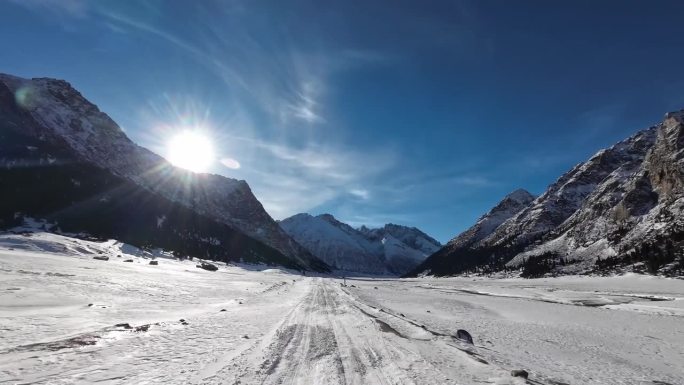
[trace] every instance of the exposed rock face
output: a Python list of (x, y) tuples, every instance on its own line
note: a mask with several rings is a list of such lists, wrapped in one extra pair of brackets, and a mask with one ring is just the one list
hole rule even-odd
[(377, 229), (362, 228), (356, 229), (338, 220), (328, 213), (314, 217), (308, 214), (298, 214), (279, 222), (284, 230), (313, 254), (335, 269), (351, 273), (397, 275), (405, 273), (419, 264), (430, 254), (441, 246), (437, 241), (415, 228), (389, 224)]
[(668, 113), (665, 120), (661, 126), (658, 135), (657, 142), (647, 160), (645, 169), (648, 173), (653, 190), (665, 199), (670, 199), (678, 197), (684, 190), (684, 131), (682, 126), (684, 123), (684, 112), (680, 112)]
[[(586, 162), (579, 164), (552, 184), (547, 191), (498, 227), (488, 236), (475, 242), (460, 242), (457, 247), (449, 248), (449, 244), (416, 269), (413, 274), (429, 273), (439, 275), (459, 274), (470, 271), (487, 272), (521, 268), (524, 276), (630, 269), (679, 275), (684, 265), (682, 253), (684, 237), (684, 160), (684, 137), (683, 131), (684, 112), (668, 113), (663, 123), (642, 131), (610, 148), (599, 152)], [(473, 232), (472, 228), (455, 239), (469, 239)]]
[(3, 119), (2, 134), (16, 140), (14, 154), (0, 153), (0, 167), (16, 171), (21, 168), (40, 166), (67, 166), (79, 163), (96, 170), (105, 170), (112, 178), (131, 186), (135, 186), (186, 208), (196, 214), (225, 225), (232, 229), (267, 245), (291, 260), (294, 266), (322, 268), (323, 264), (290, 238), (266, 212), (259, 201), (255, 198), (246, 182), (209, 174), (197, 174), (174, 167), (161, 157), (133, 143), (113, 120), (86, 99), (67, 82), (48, 78), (26, 79), (0, 74), (0, 113)]

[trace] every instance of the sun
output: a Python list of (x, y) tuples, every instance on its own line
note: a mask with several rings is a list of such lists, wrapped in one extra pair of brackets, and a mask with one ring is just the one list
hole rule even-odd
[(195, 172), (206, 172), (214, 160), (214, 153), (212, 144), (208, 137), (199, 132), (186, 130), (179, 133), (170, 139), (167, 146), (167, 156), (169, 161), (175, 166)]

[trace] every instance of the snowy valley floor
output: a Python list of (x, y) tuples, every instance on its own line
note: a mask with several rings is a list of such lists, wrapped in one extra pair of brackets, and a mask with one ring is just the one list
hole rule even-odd
[[(115, 242), (95, 243), (38, 232), (30, 236), (0, 234), (0, 383), (230, 384), (684, 384), (684, 280), (636, 276), (606, 278), (586, 277), (530, 280), (442, 279), (389, 280), (371, 279), (348, 280), (345, 288), (338, 279), (293, 275), (274, 269), (259, 271), (248, 267), (222, 266), (215, 273), (196, 268), (195, 262), (158, 258), (159, 266), (148, 265), (151, 260), (132, 248)], [(474, 347), (452, 337), (461, 328), (473, 334)], [(510, 376), (511, 369), (525, 369), (530, 373), (529, 382)], [(109, 256), (109, 261), (93, 260), (98, 255)]]

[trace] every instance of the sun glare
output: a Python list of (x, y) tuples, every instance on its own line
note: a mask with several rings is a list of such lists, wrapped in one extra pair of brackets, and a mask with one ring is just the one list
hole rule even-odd
[(167, 146), (167, 153), (168, 159), (173, 165), (195, 172), (206, 172), (211, 165), (214, 159), (213, 147), (209, 139), (203, 134), (193, 131), (184, 131), (172, 137)]

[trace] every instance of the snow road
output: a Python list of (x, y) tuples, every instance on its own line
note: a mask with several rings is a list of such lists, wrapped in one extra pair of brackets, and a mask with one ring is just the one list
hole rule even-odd
[[(0, 234), (0, 383), (79, 384), (385, 384), (684, 384), (684, 321), (684, 281), (635, 276), (610, 278), (570, 277), (546, 280), (425, 279), (407, 280), (364, 279), (348, 280), (345, 287), (339, 279), (299, 276), (275, 269), (221, 265), (215, 273), (196, 268), (194, 262), (157, 257), (158, 265), (149, 265), (150, 255), (113, 241), (98, 243), (42, 233), (26, 235)], [(459, 327), (473, 333), (474, 346), (453, 337)], [(528, 381), (510, 376), (511, 369), (525, 369), (531, 373)], [(109, 261), (96, 260), (92, 257), (109, 256)]]
[(287, 313), (277, 327), (264, 338), (251, 346), (211, 375), (203, 378), (210, 383), (228, 383), (299, 384), (427, 384), (470, 383), (479, 379), (492, 379), (484, 382), (510, 383), (501, 377), (509, 377), (507, 372), (483, 362), (472, 348), (448, 336), (436, 336), (425, 329), (369, 306), (360, 303), (331, 279), (308, 279), (309, 289), (304, 298)]

